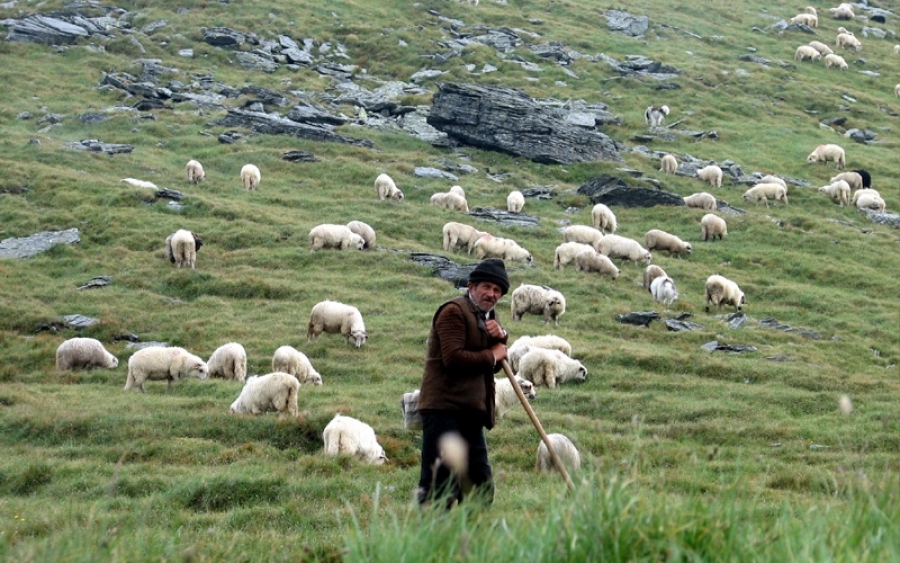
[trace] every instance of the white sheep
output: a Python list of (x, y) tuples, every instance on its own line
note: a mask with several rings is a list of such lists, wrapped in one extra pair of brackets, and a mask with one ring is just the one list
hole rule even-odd
[(65, 340), (59, 345), (56, 351), (55, 360), (56, 369), (61, 371), (76, 368), (83, 368), (90, 369), (96, 367), (114, 369), (118, 367), (118, 360), (114, 355), (107, 351), (100, 341), (94, 338), (76, 337)]
[(288, 345), (283, 345), (278, 348), (273, 355), (272, 362), (272, 368), (273, 372), (283, 372), (295, 376), (300, 383), (312, 384), (320, 387), (323, 383), (322, 377), (312, 365), (308, 357), (298, 350)]
[(422, 430), (423, 422), (418, 407), (418, 403), (421, 390), (417, 389), (411, 392), (404, 393), (401, 398), (400, 404), (404, 420), (404, 427), (410, 430)]
[(646, 233), (645, 238), (646, 247), (648, 251), (661, 250), (668, 251), (670, 254), (680, 258), (683, 253), (692, 254), (692, 245), (682, 240), (674, 235), (658, 229), (652, 229)]
[(599, 229), (585, 225), (572, 225), (565, 228), (563, 232), (563, 240), (566, 242), (573, 242), (587, 244), (596, 249), (600, 241), (604, 237), (604, 233)]
[(775, 183), (759, 183), (745, 191), (742, 197), (744, 201), (755, 201), (758, 206), (758, 201), (763, 201), (768, 208), (768, 200), (779, 201), (787, 205), (788, 201), (786, 190), (782, 185)]
[(321, 249), (335, 248), (341, 250), (349, 249), (362, 250), (365, 245), (364, 239), (359, 235), (353, 232), (348, 226), (333, 224), (320, 224), (311, 229), (308, 236), (310, 246), (310, 250), (314, 252)]
[(735, 312), (741, 311), (743, 306), (747, 303), (744, 292), (739, 288), (738, 284), (731, 280), (720, 275), (711, 275), (706, 282), (705, 288), (706, 312), (709, 312), (710, 303), (719, 308), (723, 305), (731, 305), (735, 307)]
[(683, 198), (684, 203), (688, 207), (712, 211), (717, 209), (718, 204), (715, 196), (706, 192), (699, 192)]
[(202, 245), (202, 240), (195, 234), (190, 231), (184, 229), (180, 229), (167, 237), (165, 243), (169, 260), (177, 265), (178, 268), (188, 266), (192, 269), (195, 268), (197, 252)]
[(592, 223), (594, 227), (604, 233), (612, 233), (616, 231), (617, 227), (617, 220), (615, 215), (609, 207), (601, 203), (599, 203), (593, 206), (591, 214), (592, 218)]
[(817, 11), (815, 7), (811, 6), (808, 6), (804, 8), (804, 12), (809, 13), (815, 15), (817, 15)]
[(812, 14), (804, 12), (796, 15), (789, 20), (789, 23), (794, 24), (800, 24), (805, 25), (809, 27), (816, 28), (818, 27), (818, 20), (817, 15)]
[(665, 276), (654, 278), (651, 283), (650, 292), (654, 299), (658, 302), (665, 305), (667, 312), (672, 302), (678, 299), (679, 295), (674, 282), (671, 277)]
[(794, 58), (796, 60), (801, 61), (805, 59), (809, 59), (814, 61), (819, 60), (822, 56), (820, 52), (813, 47), (808, 45), (802, 45), (797, 47)]
[(179, 347), (147, 347), (137, 351), (129, 359), (125, 390), (135, 389), (145, 392), (143, 383), (149, 380), (167, 380), (167, 391), (175, 381), (188, 377), (195, 377), (202, 380), (206, 379), (209, 373), (207, 364), (200, 358)]
[(606, 235), (599, 243), (597, 250), (612, 259), (618, 258), (624, 260), (630, 260), (636, 264), (639, 263), (649, 264), (652, 259), (651, 253), (646, 249), (642, 247), (638, 241), (614, 234)]
[(851, 189), (848, 183), (844, 180), (838, 180), (827, 185), (818, 188), (818, 192), (828, 195), (831, 199), (842, 207), (850, 204), (850, 197)]
[(824, 144), (818, 146), (813, 152), (808, 155), (807, 159), (807, 163), (814, 163), (819, 162), (826, 163), (829, 161), (834, 161), (838, 170), (843, 170), (846, 163), (846, 158), (844, 149), (838, 145), (834, 144)]
[(459, 185), (454, 185), (447, 191), (450, 193), (454, 193), (464, 198), (466, 197), (464, 189)]
[(886, 203), (876, 190), (864, 189), (856, 191), (853, 196), (853, 202), (859, 210), (871, 210), (883, 213), (886, 207)]
[[(562, 434), (556, 433), (546, 435), (559, 459), (568, 472), (580, 468), (581, 461), (579, 452), (570, 439)], [(536, 451), (536, 470), (544, 472), (548, 472), (558, 470), (549, 451), (545, 442), (542, 439)]]
[(374, 184), (379, 200), (393, 200), (399, 202), (403, 201), (404, 195), (402, 191), (398, 189), (394, 181), (389, 175), (382, 173), (376, 179)]
[(620, 273), (619, 269), (612, 261), (609, 257), (596, 251), (589, 246), (586, 250), (581, 251), (576, 254), (574, 259), (576, 271), (582, 271), (588, 273), (596, 273), (600, 276), (606, 275), (616, 280)]
[(543, 315), (544, 322), (548, 323), (552, 320), (557, 326), (559, 318), (566, 312), (566, 299), (562, 293), (548, 287), (526, 284), (522, 284), (513, 291), (511, 297), (511, 312), (513, 320), (521, 320), (524, 313)]
[(851, 190), (858, 190), (864, 188), (864, 181), (862, 175), (854, 171), (848, 171), (837, 174), (828, 181), (832, 183), (842, 180), (847, 182)]
[(158, 189), (156, 185), (149, 181), (142, 180), (131, 178), (125, 178), (120, 181), (128, 184), (135, 187), (142, 188)]
[(656, 127), (661, 125), (665, 118), (670, 112), (668, 106), (664, 105), (659, 107), (653, 106), (646, 107), (644, 116), (646, 125), (647, 124), (651, 127)]
[(776, 183), (784, 187), (787, 193), (789, 188), (787, 182), (783, 179), (777, 176), (771, 174), (767, 174), (760, 179), (757, 183)]
[(457, 247), (466, 247), (468, 255), (471, 255), (475, 243), (479, 237), (490, 234), (484, 231), (481, 231), (472, 226), (456, 222), (448, 222), (442, 227), (443, 241), (443, 249), (448, 252)]
[(220, 377), (237, 380), (242, 382), (245, 380), (247, 372), (247, 355), (244, 348), (240, 343), (232, 342), (223, 345), (216, 349), (210, 357), (207, 363), (208, 369), (208, 374), (209, 378)]
[(853, 35), (845, 33), (841, 33), (837, 35), (836, 45), (839, 47), (852, 48), (857, 51), (861, 50), (862, 46), (861, 42)]
[(678, 168), (678, 164), (677, 160), (673, 154), (667, 154), (662, 157), (661, 162), (661, 166), (659, 171), (669, 174), (674, 174)]
[(722, 218), (714, 214), (709, 213), (703, 216), (700, 221), (701, 227), (701, 241), (714, 240), (718, 237), (719, 241), (728, 234), (726, 221)]
[(864, 196), (873, 196), (880, 197), (880, 192), (872, 188), (859, 188), (854, 191), (851, 199), (849, 204), (856, 205), (858, 199)]
[(260, 170), (256, 165), (250, 164), (246, 164), (241, 168), (240, 176), (244, 190), (257, 190), (261, 181), (261, 174)]
[(580, 361), (576, 360), (557, 350), (533, 347), (520, 358), (517, 375), (526, 379), (538, 386), (542, 384), (554, 389), (557, 385), (570, 381), (584, 382), (588, 373), (586, 368)]
[(474, 244), (473, 249), (476, 258), (480, 260), (487, 258), (499, 258), (505, 261), (515, 261), (519, 262), (532, 263), (533, 259), (532, 254), (518, 244), (514, 240), (500, 237), (496, 237), (489, 235), (485, 235), (478, 238)]
[(189, 182), (196, 185), (205, 179), (205, 172), (200, 162), (192, 159), (187, 162), (186, 169), (186, 174)]
[[(551, 334), (535, 336), (524, 335), (515, 340), (507, 349), (510, 350), (535, 347), (560, 351), (566, 355), (571, 357), (572, 353), (572, 345), (565, 339), (557, 335)], [(517, 370), (519, 364), (511, 359), (510, 364), (513, 370)], [(521, 357), (524, 352), (518, 355)]]
[(842, 56), (832, 53), (825, 56), (824, 60), (826, 68), (836, 67), (841, 70), (847, 70), (849, 67), (847, 62)]
[(718, 165), (710, 164), (698, 170), (695, 174), (696, 177), (707, 182), (714, 187), (722, 187), (723, 171)]
[(894, 46), (893, 49), (894, 54), (896, 54), (900, 55), (900, 44), (898, 44)]
[(447, 192), (439, 192), (431, 196), (430, 201), (432, 205), (453, 211), (468, 213), (469, 209), (466, 199), (458, 194)]
[(667, 273), (658, 265), (651, 264), (646, 267), (643, 274), (643, 288), (652, 293), (651, 290), (652, 281), (659, 277), (668, 277)]
[(895, 86), (894, 90), (895, 96), (900, 97), (900, 83), (899, 83)]
[(846, 28), (842, 26), (837, 28), (836, 33), (839, 34), (844, 34), (854, 36), (854, 33), (846, 29)]
[[(495, 411), (497, 419), (502, 417), (514, 407), (521, 403), (508, 377), (494, 379), (495, 397)], [(537, 398), (537, 394), (533, 383), (516, 375), (515, 379), (523, 394), (530, 402)]]
[(825, 56), (831, 54), (833, 54), (833, 50), (827, 45), (819, 41), (811, 41), (808, 45), (812, 47), (818, 51), (820, 55)]
[(521, 213), (525, 202), (523, 194), (519, 190), (514, 190), (509, 193), (507, 200), (507, 208), (509, 212)]
[(847, 3), (841, 3), (838, 7), (829, 9), (830, 14), (834, 19), (841, 20), (853, 20), (855, 17), (851, 4)]
[(583, 250), (597, 251), (590, 245), (577, 242), (564, 242), (555, 248), (554, 259), (554, 268), (558, 270), (564, 269), (565, 266), (574, 261), (576, 255)]
[(363, 240), (363, 250), (374, 248), (376, 238), (376, 234), (373, 228), (369, 224), (356, 220), (350, 222), (346, 225), (350, 230), (352, 232), (360, 236)]
[(366, 423), (351, 417), (336, 414), (332, 420), (325, 428), (323, 433), (324, 453), (330, 456), (346, 455), (355, 457), (368, 464), (384, 464), (387, 460), (383, 449), (378, 442), (374, 429)]
[(307, 341), (315, 341), (321, 333), (341, 334), (348, 345), (352, 341), (357, 349), (361, 348), (367, 340), (367, 334), (362, 315), (358, 308), (338, 302), (326, 300), (318, 303), (312, 308), (308, 325)]
[(298, 396), (300, 384), (294, 376), (281, 372), (274, 372), (264, 375), (253, 375), (247, 379), (238, 397), (231, 405), (229, 409), (229, 414), (249, 414), (258, 415), (274, 411), (279, 413), (279, 419), (288, 416), (296, 418), (298, 414)]

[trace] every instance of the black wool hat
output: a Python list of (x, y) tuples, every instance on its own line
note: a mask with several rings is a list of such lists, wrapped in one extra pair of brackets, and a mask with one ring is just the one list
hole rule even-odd
[(492, 259), (486, 259), (479, 263), (470, 274), (468, 280), (469, 283), (490, 282), (499, 286), (504, 295), (508, 292), (510, 283), (503, 260), (494, 258)]

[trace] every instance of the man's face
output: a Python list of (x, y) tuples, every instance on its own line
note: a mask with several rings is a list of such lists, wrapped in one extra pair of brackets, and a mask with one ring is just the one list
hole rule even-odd
[(483, 312), (487, 312), (492, 309), (503, 295), (502, 290), (498, 285), (491, 282), (483, 281), (468, 284), (468, 290), (477, 307)]

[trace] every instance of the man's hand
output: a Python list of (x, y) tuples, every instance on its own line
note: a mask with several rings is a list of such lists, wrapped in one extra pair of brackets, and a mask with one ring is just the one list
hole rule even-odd
[(498, 340), (503, 339), (506, 335), (506, 331), (504, 331), (497, 321), (492, 319), (485, 322), (485, 328), (489, 335)]
[(493, 345), (490, 349), (494, 357), (495, 364), (500, 362), (502, 360), (507, 359), (507, 346), (501, 343), (498, 343)]

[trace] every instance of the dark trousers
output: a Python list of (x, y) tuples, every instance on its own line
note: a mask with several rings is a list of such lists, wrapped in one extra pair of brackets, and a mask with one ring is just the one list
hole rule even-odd
[[(462, 502), (464, 498), (470, 496), (488, 504), (492, 503), (494, 492), (491, 467), (489, 463), (483, 425), (472, 416), (449, 411), (422, 412), (423, 430), (423, 439), (418, 499), (421, 504), (436, 500), (446, 500), (448, 508), (456, 501)], [(439, 441), (442, 435), (449, 432), (458, 433), (468, 446), (468, 473), (462, 478), (453, 474), (447, 466), (439, 461)]]

